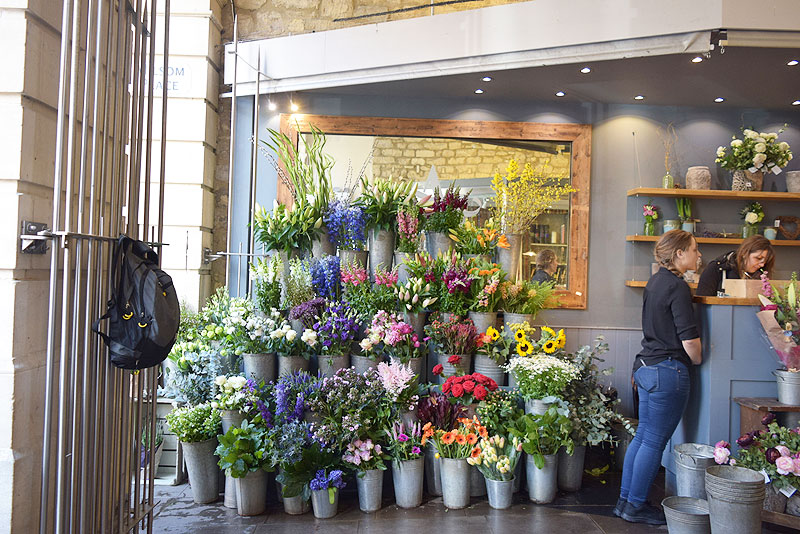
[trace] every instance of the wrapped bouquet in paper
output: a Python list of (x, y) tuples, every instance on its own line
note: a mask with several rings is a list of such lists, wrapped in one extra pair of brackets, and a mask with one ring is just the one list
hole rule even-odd
[(797, 273), (793, 273), (790, 281), (783, 290), (773, 287), (766, 276), (762, 274), (763, 288), (763, 294), (758, 296), (762, 304), (757, 316), (773, 348), (788, 371), (800, 372), (800, 322), (798, 318), (798, 297), (800, 297), (800, 289), (798, 285)]

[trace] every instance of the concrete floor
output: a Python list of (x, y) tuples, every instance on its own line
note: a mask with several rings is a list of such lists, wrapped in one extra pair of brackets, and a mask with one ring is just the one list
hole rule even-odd
[[(300, 516), (291, 516), (284, 513), (274, 494), (270, 494), (267, 514), (255, 517), (239, 517), (234, 509), (225, 508), (221, 501), (208, 505), (194, 505), (189, 485), (156, 487), (158, 503), (153, 531), (158, 534), (190, 533), (195, 534), (293, 534), (316, 532), (352, 534), (361, 533), (388, 534), (411, 533), (462, 534), (469, 532), (477, 534), (534, 532), (568, 534), (633, 534), (666, 533), (668, 528), (626, 523), (611, 514), (618, 495), (619, 473), (609, 473), (601, 479), (585, 476), (583, 489), (576, 493), (559, 493), (553, 504), (535, 505), (529, 502), (524, 492), (518, 493), (511, 510), (491, 510), (485, 498), (473, 498), (470, 506), (462, 510), (449, 510), (444, 508), (441, 497), (425, 497), (422, 507), (409, 510), (400, 509), (394, 503), (391, 486), (384, 488), (384, 507), (376, 513), (364, 513), (359, 510), (354, 482), (342, 492), (338, 516), (327, 520), (318, 520), (310, 513)], [(660, 501), (663, 494), (663, 476), (660, 476), (651, 496), (652, 501)], [(763, 534), (791, 531), (765, 528)]]

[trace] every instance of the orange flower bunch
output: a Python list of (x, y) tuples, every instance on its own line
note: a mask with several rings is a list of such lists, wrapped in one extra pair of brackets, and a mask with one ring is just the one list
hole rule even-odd
[(481, 228), (468, 219), (460, 226), (450, 230), (450, 237), (454, 241), (456, 251), (462, 254), (486, 254), (490, 255), (494, 253), (496, 247), (505, 248), (510, 248), (510, 245), (505, 235), (496, 226), (491, 219)]
[(482, 450), (478, 445), (479, 439), (488, 436), (488, 431), (485, 426), (481, 425), (476, 416), (471, 419), (467, 418), (459, 418), (457, 427), (452, 430), (436, 429), (428, 423), (423, 427), (423, 445), (428, 438), (432, 438), (437, 447), (438, 453), (437, 457), (456, 459), (475, 458), (480, 456)]

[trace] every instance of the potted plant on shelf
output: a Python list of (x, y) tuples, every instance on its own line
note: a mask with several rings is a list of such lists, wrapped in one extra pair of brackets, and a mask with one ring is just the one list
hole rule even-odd
[(796, 378), (800, 368), (800, 286), (798, 282), (797, 273), (793, 271), (789, 283), (783, 288), (773, 287), (765, 273), (761, 277), (763, 286), (762, 294), (758, 296), (762, 304), (757, 316), (766, 334), (772, 348), (779, 359), (780, 367), (774, 371), (778, 385), (778, 400), (783, 403), (790, 404), (796, 404), (800, 394)]
[(742, 238), (744, 239), (758, 234), (758, 225), (764, 218), (765, 214), (762, 205), (758, 202), (751, 202), (746, 207), (741, 210), (740, 215), (745, 224), (742, 228)]
[(309, 484), (311, 491), (311, 499), (314, 516), (319, 519), (327, 519), (335, 516), (338, 512), (339, 491), (344, 488), (346, 484), (343, 479), (343, 472), (339, 469), (325, 470), (327, 469), (319, 469)]
[(386, 430), (388, 450), (392, 459), (392, 470), (396, 503), (401, 508), (414, 508), (420, 506), (422, 502), (424, 466), (424, 460), (422, 452), (422, 432), (421, 425), (418, 421), (410, 425), (405, 425), (401, 422), (395, 422), (390, 429)]
[(426, 219), (425, 223), (427, 246), (429, 253), (433, 256), (443, 253), (447, 254), (451, 246), (450, 231), (455, 228), (462, 222), (463, 212), (467, 206), (469, 191), (462, 196), (460, 188), (451, 183), (443, 196), (439, 187), (435, 188), (431, 205), (425, 208)]
[(486, 429), (477, 419), (461, 418), (455, 429), (447, 431), (443, 429), (432, 429), (431, 426), (423, 427), (423, 432), (428, 431), (435, 443), (440, 463), (443, 501), (446, 508), (457, 509), (466, 507), (469, 503), (471, 484), (471, 467), (467, 462), (467, 458), (480, 456), (480, 450), (477, 444), (480, 438), (488, 436)]
[(529, 497), (532, 502), (543, 504), (551, 502), (555, 497), (557, 489), (557, 471), (558, 465), (556, 453), (563, 446), (568, 454), (572, 454), (574, 444), (570, 436), (572, 431), (572, 424), (568, 416), (568, 409), (553, 403), (542, 415), (526, 414), (517, 419), (509, 429), (510, 434), (520, 439), (523, 449), (527, 454), (526, 473), (528, 484)]
[(442, 386), (442, 391), (447, 397), (450, 402), (464, 405), (467, 415), (471, 417), (475, 415), (478, 403), (486, 399), (488, 394), (498, 389), (497, 383), (493, 380), (479, 373), (472, 373), (474, 374), (448, 376)]
[(342, 263), (348, 265), (355, 262), (366, 269), (368, 252), (364, 250), (366, 242), (366, 233), (367, 217), (363, 208), (346, 200), (338, 199), (331, 202), (325, 217), (325, 221), (331, 241), (337, 245)]
[(232, 306), (232, 313), (224, 322), (228, 336), (228, 341), (234, 349), (234, 353), (242, 357), (245, 378), (253, 378), (257, 382), (272, 382), (276, 376), (276, 365), (275, 352), (270, 334), (274, 330), (283, 322), (279, 313), (276, 309), (268, 310), (267, 315), (256, 312), (253, 302), (248, 299), (231, 299), (240, 305)]
[(504, 385), (505, 381), (505, 371), (503, 366), (508, 362), (513, 353), (513, 341), (510, 336), (503, 335), (504, 329), (501, 325), (500, 330), (490, 325), (483, 333), (479, 333), (476, 342), (477, 350), (474, 364), (475, 372), (481, 373), (491, 378), (499, 385)]
[(522, 445), (517, 437), (508, 438), (498, 435), (494, 435), (489, 438), (484, 438), (479, 442), (480, 454), (476, 457), (467, 458), (467, 462), (478, 469), (484, 477), (488, 492), (489, 506), (495, 509), (506, 509), (511, 506), (513, 497), (515, 473), (522, 449)]
[(270, 438), (268, 430), (265, 425), (254, 424), (244, 419), (238, 427), (232, 427), (224, 434), (219, 437), (219, 444), (215, 452), (219, 458), (219, 467), (236, 480), (236, 501), (238, 514), (243, 516), (258, 515), (264, 512), (266, 508), (267, 471), (273, 468), (269, 461), (270, 456), (267, 451), (274, 446)]
[(214, 502), (219, 498), (219, 472), (215, 455), (215, 451), (218, 443), (217, 437), (221, 429), (221, 415), (219, 410), (213, 407), (209, 401), (201, 404), (179, 408), (166, 415), (167, 425), (181, 443), (191, 486), (194, 502), (202, 504)]
[(361, 175), (361, 195), (357, 201), (367, 215), (369, 234), (369, 256), (370, 272), (373, 277), (379, 267), (390, 271), (392, 265), (395, 248), (395, 236), (394, 229), (400, 208), (416, 199), (417, 183), (412, 181), (403, 181), (381, 178), (374, 178), (371, 184), (366, 176)]
[(692, 218), (692, 198), (680, 197), (676, 199), (676, 203), (678, 215), (681, 222), (681, 226), (682, 230), (694, 234), (697, 220)]
[(394, 263), (398, 270), (399, 282), (404, 283), (408, 276), (407, 271), (406, 262), (414, 258), (415, 255), (420, 252), (420, 241), (424, 220), (423, 215), (423, 210), (415, 199), (413, 202), (404, 204), (398, 209), (397, 216), (397, 247), (394, 257)]
[(349, 366), (351, 348), (360, 328), (360, 324), (357, 311), (346, 302), (329, 302), (327, 308), (322, 313), (312, 328), (316, 334), (319, 350), (319, 372), (324, 376), (331, 376), (338, 370)]
[[(511, 436), (507, 430), (510, 424), (524, 414), (523, 410), (519, 408), (519, 394), (514, 390), (498, 389), (488, 393), (485, 399), (478, 403), (476, 413), (479, 419), (486, 428), (490, 435), (499, 435), (507, 438)], [(520, 490), (521, 472), (522, 463), (518, 462), (515, 467), (513, 489), (515, 493)], [(486, 488), (489, 489), (489, 483)]]
[(443, 321), (435, 314), (433, 321), (425, 327), (425, 332), (430, 338), (437, 350), (438, 365), (443, 366), (439, 375), (439, 382), (443, 383), (442, 377), (457, 374), (456, 364), (467, 373), (471, 368), (471, 361), (477, 347), (477, 330), (470, 319), (461, 319), (457, 317), (449, 321)]
[(758, 191), (762, 190), (764, 172), (772, 172), (777, 176), (792, 158), (792, 153), (787, 142), (777, 142), (778, 136), (785, 130), (785, 126), (777, 132), (761, 133), (751, 129), (742, 129), (743, 136), (740, 140), (734, 135), (729, 147), (720, 146), (717, 150), (715, 161), (723, 168), (733, 171), (733, 190), (746, 190)]
[(422, 372), (423, 357), (426, 349), (425, 340), (418, 337), (410, 324), (403, 321), (397, 314), (379, 310), (373, 318), (371, 323), (365, 332), (365, 338), (359, 343), (364, 354), (384, 356), (405, 365), (409, 366), (414, 375), (421, 376)]
[(539, 215), (559, 200), (566, 197), (577, 190), (570, 185), (568, 176), (556, 176), (547, 172), (546, 166), (535, 170), (531, 165), (526, 163), (521, 171), (516, 161), (511, 159), (507, 167), (505, 176), (496, 173), (491, 185), (494, 195), (492, 213), (495, 220), (499, 222), (509, 244), (509, 249), (498, 249), (498, 262), (511, 280), (519, 279), (522, 250), (523, 234), (528, 231)]
[(288, 323), (284, 321), (281, 325), (269, 334), (278, 360), (278, 376), (294, 373), (299, 370), (308, 371), (310, 355), (318, 346), (318, 336), (314, 330), (307, 328), (300, 333), (290, 327)]
[(658, 219), (658, 208), (653, 204), (651, 199), (648, 203), (643, 206), (643, 214), (645, 221), (643, 231), (643, 236), (655, 236), (656, 234), (654, 221)]

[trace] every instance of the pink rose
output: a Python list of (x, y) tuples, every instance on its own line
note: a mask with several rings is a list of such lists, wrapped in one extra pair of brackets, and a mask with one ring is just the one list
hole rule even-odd
[(775, 465), (778, 473), (782, 475), (786, 475), (794, 471), (794, 465), (793, 461), (790, 457), (786, 456), (782, 456), (776, 460)]
[(726, 464), (730, 455), (730, 450), (724, 447), (716, 447), (714, 451), (714, 456), (716, 464)]
[(777, 445), (775, 448), (780, 452), (781, 456), (787, 457), (791, 456), (791, 452), (790, 451), (786, 446), (782, 445)]

